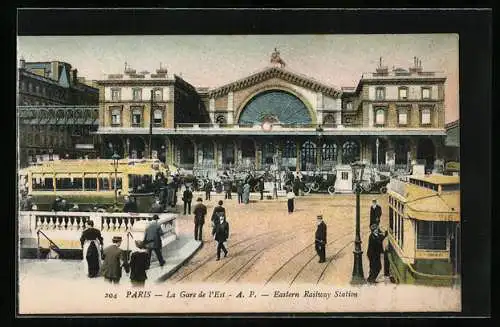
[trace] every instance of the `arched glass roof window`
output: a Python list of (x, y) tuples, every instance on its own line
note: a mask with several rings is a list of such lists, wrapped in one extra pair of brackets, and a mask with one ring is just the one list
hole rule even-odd
[(269, 121), (284, 124), (312, 124), (312, 120), (308, 110), (304, 103), (297, 97), (287, 92), (279, 90), (271, 90), (259, 94), (252, 98), (243, 109), (239, 119), (239, 124), (259, 124), (265, 121)]

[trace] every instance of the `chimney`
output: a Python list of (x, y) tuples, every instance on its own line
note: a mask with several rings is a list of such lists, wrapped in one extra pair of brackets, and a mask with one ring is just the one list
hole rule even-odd
[(388, 70), (387, 66), (383, 66), (382, 63), (382, 57), (380, 57), (379, 60), (379, 64), (377, 68), (376, 69), (376, 74), (379, 75), (386, 75), (388, 74)]

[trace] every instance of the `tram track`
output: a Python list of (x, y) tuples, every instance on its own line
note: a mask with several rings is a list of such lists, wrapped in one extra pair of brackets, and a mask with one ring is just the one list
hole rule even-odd
[[(264, 285), (268, 284), (282, 271), (293, 262), (299, 258), (303, 255), (306, 255), (306, 251), (314, 247), (316, 242), (312, 242), (306, 246), (300, 251), (296, 253), (292, 256), (275, 271), (266, 281)], [(352, 240), (348, 242), (330, 258), (325, 266), (322, 270), (316, 284), (318, 284), (320, 280), (324, 275), (328, 267), (333, 261), (337, 256), (342, 251), (353, 242)], [(315, 252), (304, 264), (300, 265), (300, 268), (289, 283), (289, 285), (292, 285), (308, 265), (318, 256)], [(347, 236), (352, 235), (352, 231), (348, 231), (341, 236), (332, 241), (327, 243), (327, 248), (331, 245), (336, 243)], [(366, 224), (362, 224), (361, 229), (366, 228)]]
[[(250, 236), (232, 244), (231, 243), (231, 248), (232, 256), (221, 266), (225, 265), (233, 259), (235, 255), (242, 253), (243, 251), (260, 242), (262, 238), (267, 236), (271, 237), (275, 234), (283, 233), (289, 231), (296, 230), (296, 226), (292, 226), (290, 230), (285, 231), (281, 230), (278, 230), (261, 233), (256, 235)], [(193, 274), (197, 272), (201, 268), (211, 262), (213, 262), (216, 257), (216, 254), (211, 255), (191, 269), (191, 270), (175, 281), (175, 283), (181, 282)], [(235, 248), (243, 244), (247, 242), (252, 242), (239, 251)], [(305, 227), (302, 228), (305, 229)]]

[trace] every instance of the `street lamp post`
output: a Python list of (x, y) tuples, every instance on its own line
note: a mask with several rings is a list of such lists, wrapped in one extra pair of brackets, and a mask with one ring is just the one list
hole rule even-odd
[(361, 163), (353, 163), (351, 165), (353, 173), (353, 178), (355, 178), (356, 206), (356, 227), (355, 244), (355, 248), (353, 252), (354, 256), (354, 260), (351, 284), (361, 284), (365, 283), (362, 261), (362, 256), (363, 252), (361, 247), (360, 226), (360, 198), (361, 188), (360, 184), (362, 180), (365, 165)]
[(377, 170), (379, 167), (379, 149), (380, 143), (378, 137), (376, 140), (376, 160)]
[(116, 207), (117, 203), (117, 177), (118, 161), (120, 160), (120, 156), (115, 152), (112, 156), (113, 164), (115, 172), (114, 187), (115, 196), (115, 200), (114, 204)]
[(126, 139), (127, 151), (127, 157), (130, 158), (130, 142), (129, 138)]

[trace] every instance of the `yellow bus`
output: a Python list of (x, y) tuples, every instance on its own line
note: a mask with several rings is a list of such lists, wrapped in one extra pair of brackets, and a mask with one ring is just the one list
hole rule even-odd
[(27, 192), (32, 195), (37, 203), (47, 203), (57, 196), (65, 198), (74, 203), (113, 203), (115, 195), (115, 175), (116, 177), (116, 189), (120, 200), (126, 195), (130, 194), (134, 188), (142, 184), (152, 183), (157, 173), (162, 173), (166, 176), (176, 169), (171, 166), (166, 166), (157, 159), (144, 159), (140, 160), (124, 159), (117, 161), (116, 173), (113, 160), (107, 159), (81, 159), (79, 160), (66, 160), (50, 161), (23, 169), (20, 180), (26, 179), (27, 185)]
[(459, 176), (429, 175), (425, 176), (408, 176), (405, 181), (391, 180), (389, 194), (389, 236), (388, 255), (391, 276), (398, 282), (405, 283), (444, 286), (454, 285), (459, 279), (460, 269), (460, 187)]

